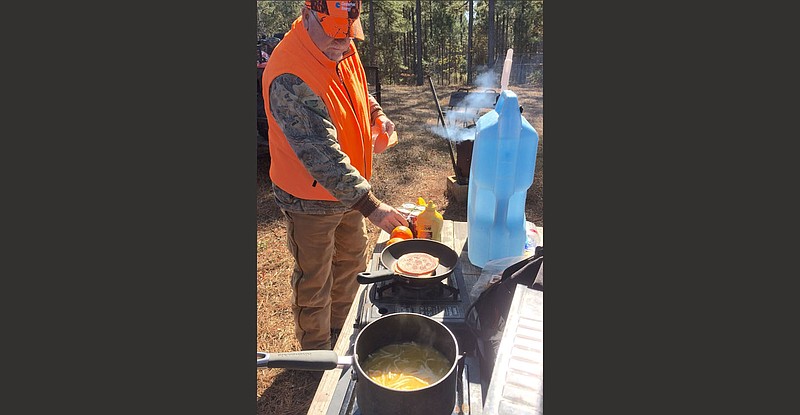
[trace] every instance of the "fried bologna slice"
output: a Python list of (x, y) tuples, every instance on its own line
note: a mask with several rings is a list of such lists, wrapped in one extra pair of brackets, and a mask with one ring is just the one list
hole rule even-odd
[(436, 269), (439, 263), (439, 259), (429, 254), (423, 253), (409, 253), (401, 256), (397, 259), (396, 264), (397, 270), (402, 273), (413, 276), (422, 276), (431, 275)]

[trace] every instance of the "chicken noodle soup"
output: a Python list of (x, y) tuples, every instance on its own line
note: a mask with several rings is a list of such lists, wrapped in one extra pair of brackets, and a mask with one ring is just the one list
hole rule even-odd
[(364, 371), (371, 380), (385, 387), (398, 390), (413, 390), (425, 387), (438, 381), (447, 374), (451, 366), (450, 362), (441, 352), (430, 346), (421, 345), (414, 342), (408, 342), (399, 344), (391, 344), (380, 348), (369, 355), (362, 365)]

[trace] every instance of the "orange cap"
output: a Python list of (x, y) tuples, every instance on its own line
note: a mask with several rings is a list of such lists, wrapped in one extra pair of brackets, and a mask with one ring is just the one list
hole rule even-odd
[(364, 36), (362, 26), (360, 20), (360, 14), (361, 0), (305, 0), (305, 7), (319, 13), (319, 20), (323, 29), (328, 36), (339, 39), (351, 37), (363, 40)]

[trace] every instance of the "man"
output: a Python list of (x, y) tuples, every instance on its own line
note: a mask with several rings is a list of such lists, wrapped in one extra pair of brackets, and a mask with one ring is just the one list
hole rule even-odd
[(292, 306), (295, 322), (295, 333), (303, 350), (329, 349), (341, 329), (358, 287), (355, 274), (367, 270), (367, 231), (365, 218), (383, 230), (390, 232), (398, 225), (409, 225), (402, 214), (373, 195), (368, 181), (371, 175), (373, 146), (372, 132), (391, 134), (395, 127), (368, 91), (365, 72), (352, 38), (364, 39), (360, 19), (360, 1), (307, 1), (300, 15), (270, 56), (262, 81), (270, 134), (269, 142), (271, 158), (270, 174), (276, 201), (287, 219), (287, 245), (295, 260), (291, 281), (293, 291)]

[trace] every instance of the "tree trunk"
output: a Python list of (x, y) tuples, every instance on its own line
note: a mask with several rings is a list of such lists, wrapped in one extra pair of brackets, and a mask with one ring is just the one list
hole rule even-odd
[(438, 77), (437, 75), (438, 80), (437, 84), (442, 86), (442, 80), (443, 82), (442, 75), (441, 58), (442, 52), (441, 54), (442, 47), (441, 43), (439, 43), (436, 48), (436, 55), (435, 65), (438, 64), (438, 71), (436, 71), (436, 66), (434, 66), (434, 73), (438, 72)]
[[(411, 36), (408, 31), (403, 34), (404, 38), (404, 66), (409, 69), (412, 67), (410, 58), (408, 57), (411, 56), (411, 50), (410, 46)], [(407, 7), (403, 4), (403, 15), (404, 19), (408, 20), (412, 20), (413, 25), (413, 19), (410, 19), (411, 17)]]
[[(529, 47), (527, 47), (520, 41), (522, 37), (517, 34), (522, 33), (524, 22), (522, 16), (517, 16), (513, 22), (513, 30), (514, 36), (512, 45), (515, 53), (523, 52), (527, 58), (520, 60), (520, 65), (517, 65), (517, 69), (525, 68), (529, 60)], [(524, 70), (517, 70), (516, 75), (514, 79), (515, 83), (524, 83)], [(514, 59), (516, 62), (517, 58), (515, 55)]]
[(444, 85), (446, 77), (447, 77), (447, 69), (446, 62), (447, 50), (445, 40), (440, 48), (441, 51), (440, 66), (442, 74), (441, 77), (442, 81), (442, 85)]
[(506, 52), (508, 48), (508, 16), (505, 10), (503, 14), (502, 31), (503, 36), (502, 39), (502, 48), (500, 51), (502, 56), (504, 57)]
[(447, 71), (447, 85), (450, 85), (453, 81), (452, 77), (453, 75), (453, 67), (452, 50), (452, 46), (449, 41), (446, 46)]
[(408, 46), (408, 33), (406, 32), (407, 33), (403, 33), (403, 49), (402, 47), (403, 53), (403, 65), (406, 67), (410, 67), (408, 57), (409, 53)]
[(416, 59), (416, 86), (422, 86), (424, 82), (423, 78), (422, 67), (422, 44), (421, 35), (422, 31), (421, 24), (421, 0), (416, 0), (416, 50), (417, 54)]
[(376, 37), (375, 30), (375, 14), (373, 4), (373, 0), (369, 0), (369, 21), (370, 29), (369, 27), (370, 45), (369, 50), (370, 54), (369, 61), (370, 61), (370, 65), (374, 66), (376, 65), (375, 54)]
[(474, 11), (473, 0), (467, 0), (469, 9), (468, 34), (467, 59), (467, 85), (471, 86), (473, 82), (472, 75), (472, 59), (473, 55), (472, 51), (473, 33)]
[(488, 0), (488, 16), (487, 20), (488, 24), (488, 40), (487, 63), (488, 68), (494, 68), (495, 58), (495, 0)]
[(433, 38), (433, 9), (432, 0), (429, 0), (429, 10), (428, 14), (429, 20), (428, 19), (429, 24), (428, 33), (428, 38)]

